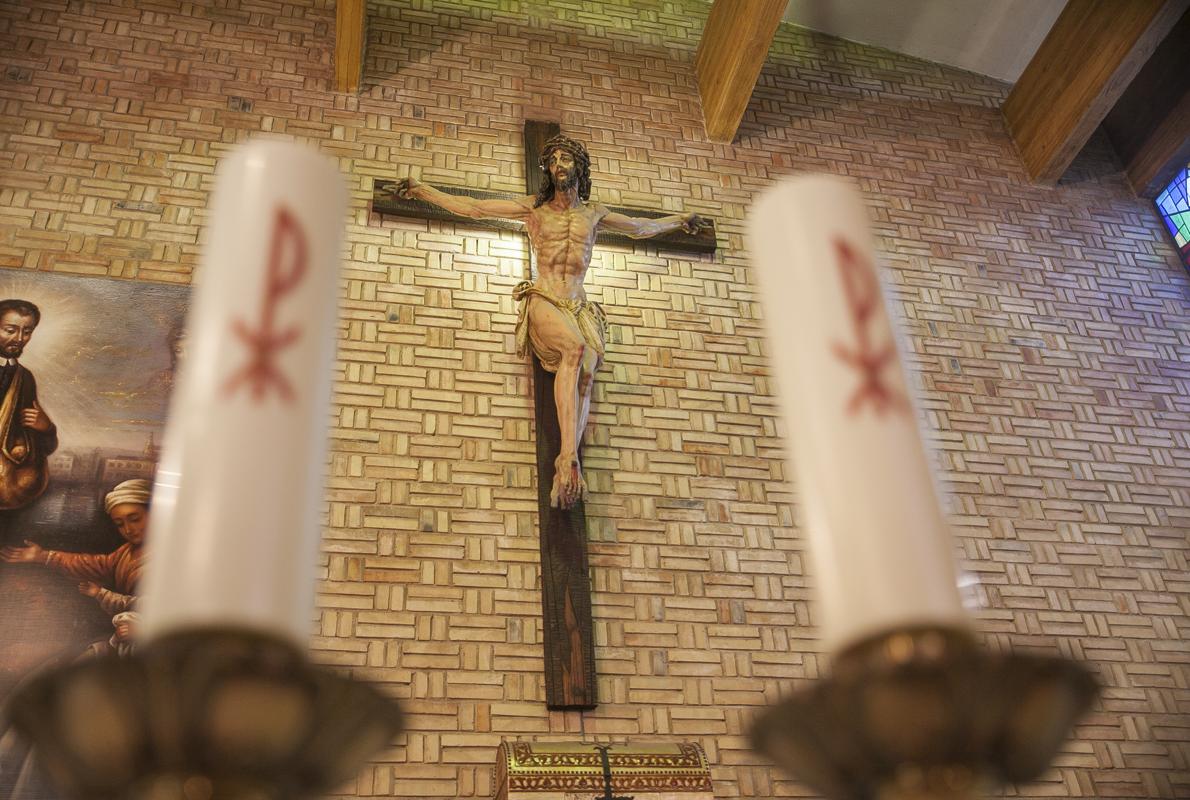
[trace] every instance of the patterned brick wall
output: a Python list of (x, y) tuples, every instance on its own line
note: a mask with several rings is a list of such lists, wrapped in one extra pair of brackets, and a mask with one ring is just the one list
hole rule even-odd
[[(262, 134), (307, 139), (337, 158), (352, 187), (325, 560), (315, 647), (320, 658), (378, 682), (410, 710), (410, 730), (343, 794), (413, 797), (488, 796), (495, 746), (502, 737), (697, 739), (710, 753), (719, 797), (805, 796), (746, 748), (747, 720), (798, 678), (818, 676), (822, 667), (772, 401), (741, 230), (750, 198), (779, 174), (819, 169), (855, 177), (868, 193), (949, 488), (966, 571), (979, 580), (980, 626), (994, 646), (1063, 653), (1094, 662), (1108, 689), (1043, 782), (1020, 789), (1022, 797), (1163, 797), (1190, 795), (1187, 530), (1190, 526), (1190, 284), (1147, 203), (1130, 197), (1111, 157), (1096, 143), (1059, 189), (1030, 187), (996, 112), (1006, 87), (978, 76), (783, 27), (734, 146), (705, 141), (691, 64), (707, 6), (691, 0), (392, 2), (373, 4), (363, 96), (330, 93), (333, 1), (38, 0), (3, 3), (0, 13), (0, 266), (186, 283), (197, 261), (214, 163), (234, 144)], [(599, 201), (705, 212), (719, 220), (721, 251), (713, 258), (668, 258), (647, 247), (600, 250), (589, 283), (611, 315), (613, 344), (599, 382), (588, 454), (594, 597), (602, 706), (589, 714), (544, 711), (528, 370), (511, 354), (514, 306), (508, 291), (528, 269), (519, 235), (379, 218), (368, 212), (370, 180), (411, 173), (426, 180), (514, 190), (523, 184), (520, 132), (524, 118), (552, 119), (591, 145)]]

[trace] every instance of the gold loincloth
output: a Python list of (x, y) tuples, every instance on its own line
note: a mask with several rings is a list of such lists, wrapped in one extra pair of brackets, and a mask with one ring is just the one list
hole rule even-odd
[(557, 371), (561, 358), (561, 353), (540, 339), (529, 322), (528, 310), (533, 298), (538, 297), (550, 303), (568, 315), (574, 321), (586, 344), (596, 351), (601, 360), (604, 355), (608, 325), (604, 311), (598, 303), (592, 301), (559, 299), (526, 279), (513, 288), (513, 297), (521, 303), (515, 330), (517, 353), (524, 358), (531, 351), (537, 356), (544, 369), (552, 373)]

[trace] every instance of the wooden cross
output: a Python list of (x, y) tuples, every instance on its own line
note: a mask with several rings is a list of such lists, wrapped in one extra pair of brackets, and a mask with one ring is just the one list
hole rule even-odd
[[(549, 709), (590, 709), (597, 705), (585, 510), (581, 501), (568, 510), (550, 507), (550, 491), (554, 477), (554, 458), (560, 450), (561, 438), (554, 396), (554, 375), (545, 370), (533, 355), (539, 514), (539, 538), (541, 554), (546, 701)], [(426, 202), (399, 198), (389, 190), (393, 181), (376, 179), (373, 186), (373, 210), (384, 215), (467, 224), (491, 228), (521, 230), (521, 223), (501, 220), (474, 220), (454, 215)], [(537, 160), (546, 142), (561, 131), (557, 123), (526, 121), (524, 130), (526, 194), (536, 194), (544, 177)], [(677, 231), (650, 239), (656, 247), (677, 252), (705, 254), (715, 252), (716, 239), (714, 226), (695, 235)], [(436, 187), (446, 193), (484, 199), (518, 199), (524, 195), (441, 186)], [(634, 241), (622, 235), (600, 231), (596, 242), (632, 245)], [(614, 207), (610, 210), (637, 217), (663, 217), (666, 213)]]

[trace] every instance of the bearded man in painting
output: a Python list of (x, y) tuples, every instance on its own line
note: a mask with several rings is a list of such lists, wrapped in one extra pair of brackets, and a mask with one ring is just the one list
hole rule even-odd
[(28, 505), (43, 493), (48, 483), (46, 459), (58, 446), (56, 427), (39, 404), (34, 375), (18, 362), (41, 319), (40, 310), (32, 302), (16, 299), (0, 300), (0, 510), (15, 510)]

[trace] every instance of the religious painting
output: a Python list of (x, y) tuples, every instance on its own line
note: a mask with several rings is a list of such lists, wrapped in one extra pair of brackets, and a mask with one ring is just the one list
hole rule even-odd
[[(0, 643), (0, 703), (37, 670), (108, 652), (127, 653), (136, 625), (135, 584), (140, 572), (141, 549), (148, 520), (149, 496), (175, 370), (186, 346), (181, 333), (189, 289), (181, 287), (0, 269)], [(21, 744), (0, 719), (0, 798), (51, 798)]]

